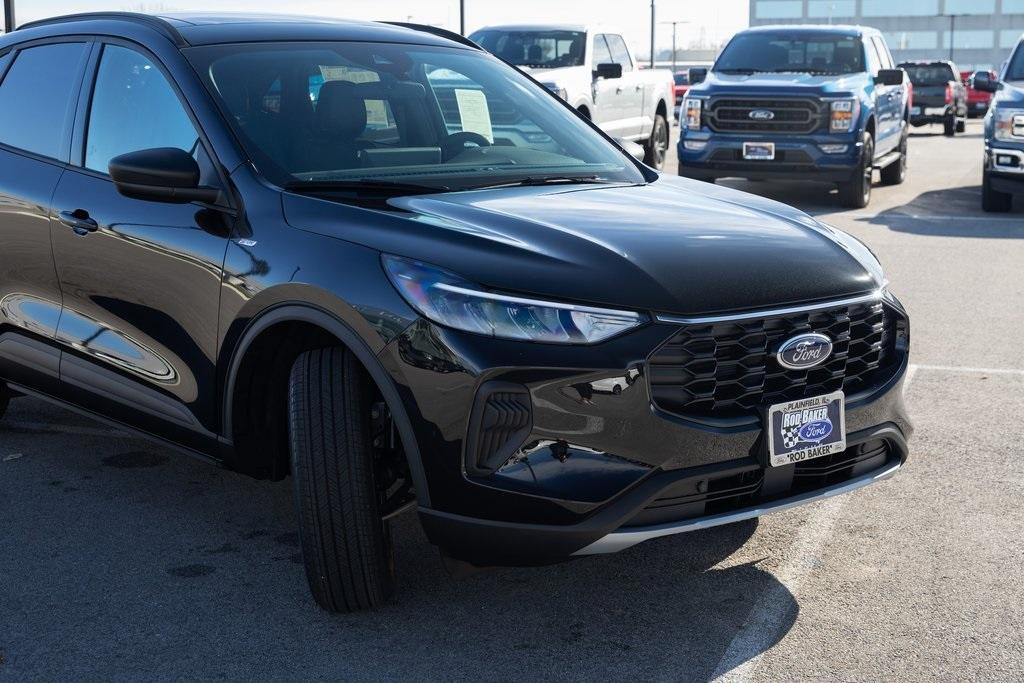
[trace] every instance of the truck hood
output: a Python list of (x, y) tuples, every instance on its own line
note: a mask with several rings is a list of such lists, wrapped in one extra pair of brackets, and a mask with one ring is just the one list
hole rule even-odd
[(764, 308), (852, 296), (878, 288), (883, 280), (880, 265), (861, 243), (787, 206), (733, 190), (664, 175), (648, 185), (521, 187), (392, 198), (389, 210), (371, 210), (285, 193), (284, 212), (290, 225), (440, 266), (493, 289), (555, 299), (642, 310), (692, 315)]
[(709, 72), (705, 81), (691, 89), (690, 94), (713, 94), (739, 92), (748, 93), (754, 90), (763, 90), (771, 94), (784, 95), (811, 95), (820, 96), (859, 91), (863, 87), (866, 76), (862, 74), (851, 74), (842, 76), (814, 75), (803, 73), (757, 73), (748, 75), (738, 74), (725, 74), (717, 72)]

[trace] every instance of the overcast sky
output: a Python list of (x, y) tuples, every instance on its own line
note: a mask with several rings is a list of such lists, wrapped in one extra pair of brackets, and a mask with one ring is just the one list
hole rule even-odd
[[(17, 24), (44, 17), (75, 12), (106, 10), (126, 10), (154, 12), (184, 10), (282, 12), (363, 19), (397, 20), (433, 24), (458, 31), (459, 15), (459, 0), (293, 0), (289, 1), (275, 0), (15, 0)], [(484, 25), (498, 23), (590, 21), (608, 24), (622, 31), (638, 53), (649, 53), (650, 0), (466, 0), (466, 21), (469, 32)], [(659, 22), (690, 21), (677, 27), (680, 48), (704, 34), (711, 41), (722, 40), (748, 24), (748, 0), (657, 0), (657, 18)], [(671, 46), (672, 26), (660, 23), (657, 27), (657, 49), (667, 49)]]

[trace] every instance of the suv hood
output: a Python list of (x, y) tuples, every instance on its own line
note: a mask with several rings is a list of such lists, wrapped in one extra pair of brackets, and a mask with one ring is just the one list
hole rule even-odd
[(701, 314), (763, 308), (852, 296), (878, 288), (883, 280), (880, 265), (861, 243), (785, 205), (729, 189), (669, 176), (647, 185), (523, 187), (423, 195), (389, 200), (392, 211), (364, 209), (293, 194), (284, 194), (284, 213), (290, 225), (437, 265), (491, 288), (560, 300), (679, 314)]
[(690, 91), (692, 94), (749, 93), (753, 90), (765, 90), (768, 94), (784, 96), (799, 95), (811, 95), (822, 96), (845, 92), (856, 91), (862, 88), (866, 74), (850, 74), (841, 76), (829, 75), (815, 75), (804, 73), (757, 73), (748, 75), (738, 74), (726, 74), (712, 71), (708, 73), (706, 80)]

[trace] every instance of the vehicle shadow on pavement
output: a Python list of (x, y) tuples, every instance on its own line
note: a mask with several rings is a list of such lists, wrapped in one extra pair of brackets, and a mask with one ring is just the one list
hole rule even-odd
[[(771, 573), (750, 562), (718, 565), (740, 548), (758, 528), (754, 521), (649, 542), (612, 556), (588, 558), (549, 567), (490, 570), (458, 581), (448, 576), (412, 514), (394, 523), (398, 591), (394, 601), (377, 612), (330, 616), (313, 603), (305, 584), (289, 482), (257, 482), (88, 423), (93, 429), (66, 428), (76, 418), (30, 399), (18, 399), (0, 427), (0, 509), (4, 552), (0, 553), (0, 672), (27, 678), (242, 678), (505, 679), (516, 677), (585, 679), (647, 675), (659, 678), (709, 678), (761, 595), (783, 596), (777, 612), (786, 615), (779, 631), (759, 640), (767, 649), (789, 632), (799, 610), (796, 601)], [(39, 428), (48, 422), (66, 431), (47, 433)]]
[(942, 237), (967, 237), (997, 239), (1024, 239), (1024, 223), (1016, 218), (1024, 207), (1024, 201), (1015, 200), (1015, 210), (1010, 214), (986, 213), (981, 208), (981, 186), (965, 186), (924, 192), (905, 204), (884, 210), (873, 216), (857, 219), (865, 223), (885, 226), (894, 231)]
[(811, 181), (765, 181), (757, 182), (739, 179), (727, 179), (718, 182), (724, 186), (757, 195), (793, 206), (811, 215), (831, 214), (843, 210), (839, 203), (835, 184)]

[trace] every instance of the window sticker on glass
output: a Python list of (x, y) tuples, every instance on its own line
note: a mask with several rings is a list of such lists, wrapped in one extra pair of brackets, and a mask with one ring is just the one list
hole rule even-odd
[(385, 100), (372, 100), (368, 99), (364, 100), (367, 116), (367, 126), (371, 128), (387, 128), (389, 125), (387, 106)]
[(481, 90), (455, 89), (455, 93), (463, 131), (478, 133), (493, 143), (493, 135), (489, 110), (485, 94)]

